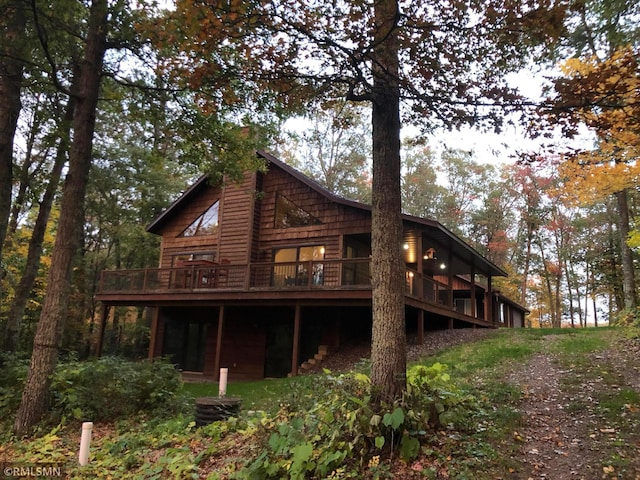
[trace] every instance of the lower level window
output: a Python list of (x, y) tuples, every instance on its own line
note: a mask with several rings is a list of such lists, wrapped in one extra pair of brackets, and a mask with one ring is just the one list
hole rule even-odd
[(204, 370), (204, 354), (206, 345), (207, 331), (208, 324), (200, 321), (195, 321), (176, 320), (165, 323), (163, 354), (169, 356), (172, 362), (178, 366), (181, 370), (187, 371), (200, 372)]

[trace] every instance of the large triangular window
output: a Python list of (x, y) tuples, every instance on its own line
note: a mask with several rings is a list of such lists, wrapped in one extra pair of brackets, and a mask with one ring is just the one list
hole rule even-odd
[(180, 236), (184, 237), (203, 236), (215, 234), (217, 230), (219, 221), (219, 201), (217, 201), (204, 212), (196, 218), (196, 220), (185, 229)]
[(284, 228), (308, 226), (321, 224), (320, 220), (315, 217), (303, 209), (299, 207), (285, 196), (278, 194), (276, 200), (275, 228)]

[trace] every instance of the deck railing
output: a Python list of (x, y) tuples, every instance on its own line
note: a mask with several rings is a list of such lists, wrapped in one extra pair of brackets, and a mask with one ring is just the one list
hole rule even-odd
[(415, 270), (407, 269), (405, 275), (405, 292), (408, 296), (431, 303), (453, 307), (453, 300), (451, 287)]
[[(301, 290), (362, 290), (371, 288), (370, 258), (348, 259), (277, 263), (267, 262), (247, 265), (221, 264), (194, 265), (182, 267), (103, 271), (98, 293), (103, 295), (132, 294), (167, 294), (176, 293), (230, 291), (253, 291), (260, 290), (283, 291), (294, 289)], [(427, 275), (412, 269), (405, 269), (405, 292), (407, 296), (424, 302), (442, 306), (454, 310), (453, 293), (450, 286), (440, 282)]]
[(292, 288), (311, 289), (347, 289), (366, 288), (371, 286), (369, 258), (347, 259), (297, 262), (267, 263), (255, 263), (248, 265), (221, 264), (217, 265), (196, 265), (183, 267), (103, 271), (98, 293), (150, 293), (195, 291), (231, 289), (236, 290), (266, 289), (279, 290)]
[[(150, 293), (202, 291), (267, 289), (272, 290), (301, 289), (354, 289), (371, 288), (370, 258), (360, 259), (349, 259), (275, 263), (271, 262), (255, 263), (249, 265), (217, 264), (182, 267), (103, 271), (99, 290), (100, 294), (127, 293)], [(432, 303), (451, 306), (451, 290), (449, 286), (419, 272), (408, 268), (405, 275), (405, 291), (408, 296)]]

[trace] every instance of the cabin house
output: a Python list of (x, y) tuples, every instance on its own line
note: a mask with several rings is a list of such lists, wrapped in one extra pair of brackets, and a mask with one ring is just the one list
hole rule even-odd
[[(148, 231), (162, 237), (159, 267), (150, 269), (103, 271), (97, 298), (103, 303), (102, 331), (111, 306), (146, 306), (153, 311), (149, 357), (168, 355), (188, 376), (214, 380), (221, 367), (228, 367), (230, 380), (296, 375), (305, 362), (354, 342), (370, 340), (372, 315), (370, 270), (371, 242), (371, 207), (335, 195), (266, 152), (257, 152), (267, 163), (268, 172), (246, 172), (241, 183), (217, 187), (202, 177), (148, 226)], [(406, 272), (405, 316), (408, 336), (415, 342), (422, 342), (425, 330), (467, 327), (521, 327), (526, 310), (492, 289), (492, 278), (507, 275), (436, 221), (404, 215), (403, 219)]]

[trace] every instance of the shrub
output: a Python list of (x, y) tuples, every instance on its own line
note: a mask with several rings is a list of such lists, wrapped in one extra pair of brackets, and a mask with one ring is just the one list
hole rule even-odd
[(373, 478), (379, 477), (387, 467), (379, 458), (391, 458), (397, 454), (407, 461), (416, 458), (420, 453), (422, 444), (428, 441), (429, 435), (441, 427), (464, 428), (470, 426), (479, 406), (475, 398), (454, 386), (444, 365), (437, 364), (431, 367), (417, 366), (408, 371), (408, 388), (405, 396), (393, 404), (376, 407), (370, 402), (370, 380), (365, 374), (315, 377), (303, 393), (293, 393), (290, 403), (284, 403), (276, 418), (263, 420), (261, 428), (262, 453), (238, 473), (240, 478), (289, 478), (293, 479), (316, 478), (358, 478), (365, 470)]
[(27, 375), (30, 360), (21, 358), (13, 354), (2, 353), (0, 357), (0, 417), (4, 419), (12, 418), (20, 403), (24, 383)]
[(121, 418), (143, 411), (152, 413), (160, 411), (175, 410), (177, 403), (177, 393), (181, 385), (180, 375), (171, 364), (165, 361), (148, 361), (132, 362), (113, 357), (104, 357), (96, 360), (79, 362), (73, 361), (61, 364), (57, 368), (52, 380), (53, 404), (54, 413), (78, 419), (96, 421), (113, 420)]

